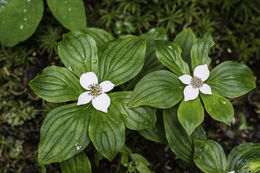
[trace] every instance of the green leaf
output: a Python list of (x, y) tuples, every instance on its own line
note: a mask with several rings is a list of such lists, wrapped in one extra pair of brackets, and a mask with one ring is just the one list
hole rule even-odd
[(117, 92), (109, 94), (111, 100), (111, 104), (109, 109), (111, 109), (111, 112), (121, 114), (119, 115), (124, 117), (126, 127), (132, 130), (142, 130), (148, 128), (152, 128), (155, 126), (156, 120), (156, 110), (157, 109), (146, 106), (133, 108), (128, 108), (127, 105), (129, 101), (132, 92), (125, 91), (123, 92)]
[(225, 98), (219, 95), (213, 93), (212, 95), (208, 95), (200, 94), (204, 104), (206, 110), (211, 117), (216, 120), (219, 121), (226, 123), (228, 125), (230, 125), (232, 120), (234, 116), (234, 112), (232, 104)]
[(147, 74), (151, 72), (153, 72), (159, 70), (165, 69), (165, 66), (160, 62), (158, 60), (155, 53), (155, 49), (154, 46), (147, 46), (146, 54), (145, 63), (142, 70), (140, 72), (135, 78), (127, 83), (125, 90), (133, 90), (133, 89), (140, 80)]
[(90, 122), (89, 131), (89, 135), (91, 140), (97, 151), (101, 153), (104, 157), (111, 161), (119, 151), (120, 151), (124, 144), (125, 140), (125, 127), (123, 119), (119, 114), (115, 114), (109, 110), (106, 114), (102, 112), (94, 110), (92, 113)]
[(65, 66), (79, 77), (81, 76), (83, 72), (92, 72), (97, 73), (98, 69), (98, 52), (96, 44), (94, 39), (90, 36), (81, 32), (73, 32), (64, 35), (62, 40), (58, 45), (58, 52), (61, 60)]
[(89, 105), (82, 106), (78, 106), (75, 104), (70, 104), (62, 106), (56, 108), (49, 113), (44, 120), (40, 132), (40, 140), (38, 154), (38, 160), (39, 164), (43, 165), (48, 164), (55, 162), (61, 162), (68, 159), (84, 150), (84, 148), (88, 145), (90, 141), (88, 135), (88, 129), (90, 118), (91, 109)]
[(86, 21), (85, 8), (84, 4), (82, 0), (47, 0), (47, 2), (48, 6), (52, 13), (59, 22), (66, 28), (72, 31), (77, 31), (85, 27), (86, 27)]
[(124, 166), (125, 167), (129, 166), (128, 165), (129, 160), (129, 156), (132, 152), (130, 148), (129, 148), (125, 145), (124, 145), (121, 150), (120, 153), (121, 153), (120, 164)]
[(179, 102), (183, 97), (183, 86), (176, 75), (171, 72), (164, 70), (159, 70), (161, 71), (157, 71), (150, 73), (140, 80), (136, 86), (130, 99), (129, 103), (129, 107), (136, 107), (142, 105), (146, 105), (158, 108), (169, 108), (173, 106)]
[(139, 154), (135, 153), (131, 153), (130, 155), (133, 162), (135, 162), (136, 170), (137, 168), (138, 172), (143, 173), (152, 173), (150, 169), (148, 167), (150, 164), (148, 160), (146, 158)]
[(196, 40), (191, 49), (191, 58), (192, 68), (193, 70), (196, 66), (201, 65), (208, 64), (208, 66), (211, 62), (211, 60), (208, 56), (210, 49), (214, 44), (214, 42), (210, 34), (211, 33), (205, 33), (203, 37)]
[(181, 51), (180, 47), (176, 44), (172, 42), (160, 41), (156, 41), (155, 50), (156, 48), (156, 53), (158, 60), (172, 71), (178, 76), (180, 76), (184, 74), (189, 74), (189, 69), (188, 64), (184, 61), (183, 60), (181, 56)]
[(182, 100), (182, 101), (178, 109), (178, 119), (186, 131), (189, 136), (190, 136), (195, 129), (203, 122), (204, 118), (204, 109), (199, 98), (194, 99), (196, 100), (186, 101)]
[(190, 28), (186, 28), (188, 29), (185, 29), (179, 33), (177, 35), (174, 40), (174, 43), (178, 44), (180, 47), (182, 51), (182, 53), (181, 55), (184, 61), (188, 63), (191, 68), (191, 57), (190, 55), (192, 46), (196, 40), (197, 39), (195, 35), (191, 29)]
[(206, 133), (203, 127), (202, 126), (201, 124), (200, 126), (196, 128), (194, 132), (193, 132), (191, 136), (192, 136), (193, 139), (197, 139), (206, 140), (207, 138)]
[(62, 173), (91, 173), (91, 166), (90, 162), (88, 158), (84, 152), (84, 151), (80, 153), (69, 159), (65, 161), (60, 163), (60, 165)]
[(6, 46), (13, 46), (19, 43), (20, 42), (25, 40), (31, 36), (35, 31), (42, 17), (44, 8), (43, 5), (43, 1), (41, 0), (11, 0), (9, 3), (5, 4), (4, 8), (2, 10), (0, 9), (0, 43)]
[(89, 27), (87, 28), (85, 28), (81, 30), (84, 33), (90, 35), (93, 39), (94, 37), (94, 39), (96, 43), (98, 48), (102, 47), (105, 43), (109, 41), (114, 40), (114, 38), (111, 34), (106, 31), (102, 29)]
[(158, 60), (155, 53), (155, 40), (167, 40), (167, 36), (166, 31), (162, 28), (154, 28), (156, 29), (152, 29), (146, 33), (141, 36), (146, 39), (147, 45), (147, 47), (145, 57), (145, 62), (143, 67), (139, 74), (132, 80), (129, 82), (128, 82), (126, 87), (125, 90), (132, 90), (139, 81), (147, 74), (154, 71), (165, 69), (165, 66), (159, 61)]
[(216, 142), (212, 140), (200, 140), (196, 139), (195, 141), (194, 139), (194, 154), (193, 158), (195, 163), (203, 172), (208, 173), (225, 173), (226, 167), (226, 157), (223, 148)]
[(205, 132), (201, 126), (200, 126), (195, 130), (191, 136), (188, 136), (185, 130), (180, 123), (177, 116), (177, 109), (178, 108), (174, 107), (170, 109), (163, 110), (163, 115), (165, 130), (166, 137), (169, 144), (172, 150), (176, 155), (178, 157), (187, 162), (192, 163), (193, 161), (193, 140), (194, 138), (199, 139), (206, 139), (206, 137)]
[(99, 167), (100, 163), (100, 161), (104, 158), (102, 154), (98, 152), (97, 151), (94, 155), (94, 162), (96, 167)]
[(144, 66), (142, 70), (139, 74), (140, 74), (139, 76), (139, 80), (147, 74), (154, 71), (165, 69), (165, 68), (161, 62), (159, 62), (156, 56), (155, 51), (155, 47), (153, 45), (149, 45), (151, 46), (147, 48), (146, 57)]
[[(155, 40), (167, 40), (168, 38), (167, 33), (165, 29), (161, 27), (162, 28), (153, 28), (149, 30), (149, 31), (142, 35), (143, 36), (147, 39), (147, 44), (153, 44), (152, 42)], [(153, 41), (151, 42), (148, 41)]]
[(246, 171), (250, 172), (257, 171), (259, 168), (260, 170), (260, 144), (258, 143), (244, 143), (246, 144), (241, 144), (232, 149), (232, 150), (229, 154), (227, 160), (227, 170), (230, 171), (236, 171), (234, 172), (242, 171), (246, 172)]
[(68, 101), (77, 100), (79, 95), (84, 91), (80, 85), (79, 80), (76, 76), (73, 75), (70, 71), (63, 67), (51, 66), (46, 68), (45, 68), (41, 74), (37, 75), (34, 79), (29, 82), (29, 85), (36, 94), (36, 95), (49, 102), (64, 102)]
[(239, 96), (243, 95), (256, 87), (255, 80), (253, 73), (250, 69), (250, 68), (245, 65), (230, 61), (227, 61), (220, 64), (213, 69), (207, 82), (210, 86), (212, 89), (212, 91), (217, 93), (220, 95), (231, 98), (239, 97)]
[(163, 116), (159, 115), (157, 117), (157, 121), (155, 126), (151, 129), (147, 129), (141, 130), (139, 132), (140, 135), (149, 140), (160, 143), (166, 144), (167, 142), (165, 134), (165, 131), (163, 123)]
[(145, 40), (137, 37), (129, 37), (125, 39), (121, 39), (109, 42), (106, 46), (102, 48), (101, 54), (99, 57), (99, 77), (100, 81), (108, 80), (117, 86), (126, 82), (130, 80), (136, 76), (141, 70), (144, 64), (145, 54), (146, 48), (146, 44)]
[(46, 173), (46, 167), (42, 165), (40, 165), (40, 173)]

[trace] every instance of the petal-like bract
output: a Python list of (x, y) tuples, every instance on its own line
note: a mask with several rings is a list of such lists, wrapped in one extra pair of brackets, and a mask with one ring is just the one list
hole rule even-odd
[(86, 104), (90, 102), (92, 99), (94, 97), (89, 94), (91, 92), (86, 91), (88, 92), (85, 92), (81, 94), (80, 95), (78, 98), (78, 100), (77, 105), (81, 105)]
[(212, 95), (210, 94), (212, 94), (211, 87), (209, 85), (205, 84), (203, 84), (202, 87), (199, 88), (200, 91), (204, 94)]
[(190, 85), (189, 85), (185, 87), (184, 90), (184, 101), (186, 101), (193, 100), (197, 98), (199, 94), (199, 90), (198, 88), (194, 88)]
[(80, 83), (83, 88), (87, 90), (91, 90), (89, 88), (89, 86), (94, 84), (98, 84), (98, 79), (95, 73), (91, 72), (85, 72), (87, 73), (83, 73), (80, 78)]
[(101, 89), (102, 87), (102, 92), (106, 92), (111, 91), (114, 87), (115, 86), (112, 82), (108, 81), (102, 81), (104, 82), (100, 83)]
[(207, 80), (210, 74), (210, 72), (208, 68), (207, 64), (203, 64), (205, 65), (200, 65), (195, 68), (194, 71), (193, 75), (201, 79), (203, 82)]
[(108, 108), (110, 105), (110, 98), (107, 94), (103, 93), (102, 94), (94, 98), (93, 97), (92, 104), (94, 108), (103, 112), (107, 113)]
[(183, 75), (179, 77), (178, 77), (181, 82), (188, 85), (191, 83), (192, 77), (190, 75), (186, 74)]

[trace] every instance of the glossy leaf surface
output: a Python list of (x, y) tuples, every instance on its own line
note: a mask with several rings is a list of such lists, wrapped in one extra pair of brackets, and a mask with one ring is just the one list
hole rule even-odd
[(194, 143), (194, 154), (193, 158), (195, 163), (203, 172), (208, 173), (225, 173), (226, 167), (226, 156), (224, 151), (222, 147), (216, 142), (212, 140), (195, 140)]
[(139, 73), (142, 68), (144, 64), (146, 48), (146, 44), (145, 40), (137, 37), (127, 37), (127, 38), (115, 40), (108, 43), (103, 47), (99, 56), (99, 77), (100, 81), (108, 80), (117, 86), (126, 82), (133, 78)]
[(260, 172), (260, 144), (258, 143), (246, 143), (237, 146), (233, 148), (231, 152), (229, 154), (227, 160), (227, 170), (230, 171), (234, 171), (238, 173), (242, 173), (244, 172), (246, 173), (252, 171), (250, 172), (257, 173), (259, 170)]
[(180, 76), (183, 74), (189, 74), (189, 69), (188, 64), (184, 61), (183, 60), (181, 56), (181, 48), (176, 44), (172, 42), (160, 41), (156, 41), (156, 54), (159, 61), (167, 67), (178, 76)]
[(256, 87), (255, 80), (253, 73), (250, 69), (250, 68), (245, 65), (230, 61), (227, 61), (220, 64), (213, 69), (207, 82), (210, 86), (212, 89), (212, 91), (217, 93), (225, 97), (233, 98), (238, 97), (245, 94)]
[(204, 118), (204, 109), (199, 98), (194, 99), (196, 100), (184, 101), (183, 99), (180, 105), (179, 104), (178, 113), (178, 119), (186, 131), (188, 135), (191, 135), (194, 130), (203, 122)]
[(178, 157), (187, 162), (193, 162), (193, 140), (194, 138), (199, 139), (206, 139), (206, 137), (205, 132), (201, 126), (196, 129), (191, 136), (188, 136), (185, 130), (180, 123), (177, 116), (177, 109), (178, 108), (174, 107), (170, 109), (166, 109), (163, 111), (163, 115), (165, 130), (166, 137), (169, 144), (172, 150), (176, 155)]
[(121, 115), (120, 116), (124, 117), (126, 127), (132, 130), (142, 130), (148, 128), (152, 128), (155, 126), (156, 120), (156, 110), (157, 109), (146, 106), (139, 107), (133, 108), (128, 108), (127, 105), (131, 96), (132, 92), (125, 91), (123, 92), (117, 92), (109, 94), (112, 103), (111, 104), (110, 109), (114, 112), (119, 112), (117, 113)]
[(196, 66), (201, 65), (208, 64), (208, 66), (211, 62), (211, 60), (208, 56), (210, 49), (214, 44), (214, 42), (210, 34), (211, 33), (205, 33), (203, 37), (196, 40), (193, 45), (191, 51), (191, 60), (192, 68), (193, 70)]
[(130, 107), (136, 107), (142, 105), (146, 105), (158, 108), (169, 108), (173, 106), (179, 102), (183, 97), (183, 86), (176, 75), (171, 72), (164, 70), (159, 70), (161, 71), (157, 71), (150, 73), (140, 80), (136, 86), (130, 99), (129, 104)]
[(8, 46), (13, 46), (20, 42), (25, 40), (31, 36), (35, 31), (42, 17), (44, 8), (42, 0), (12, 0), (5, 4), (4, 3), (4, 8), (0, 9), (0, 41), (3, 45)]
[(41, 74), (37, 75), (34, 79), (29, 82), (29, 85), (36, 94), (38, 96), (45, 100), (49, 101), (50, 102), (64, 102), (68, 101), (77, 100), (82, 91), (84, 91), (82, 87), (80, 86), (79, 79), (75, 76), (68, 70), (63, 67), (51, 66), (46, 68), (45, 68)]
[(109, 109), (108, 113), (104, 113), (96, 110), (92, 111), (89, 129), (89, 136), (93, 144), (97, 150), (99, 152), (106, 158), (111, 161), (120, 150), (123, 146), (125, 141), (125, 127), (123, 119), (124, 118), (117, 113), (118, 112), (113, 112)]
[(47, 0), (47, 2), (48, 6), (52, 13), (55, 17), (63, 26), (72, 31), (77, 31), (85, 27), (86, 27), (86, 21), (85, 8), (84, 4), (82, 0)]
[(43, 165), (55, 162), (61, 162), (68, 159), (84, 150), (84, 148), (88, 145), (90, 141), (88, 135), (88, 129), (90, 118), (91, 109), (89, 105), (79, 106), (75, 104), (69, 104), (62, 106), (58, 107), (51, 111), (45, 118), (41, 127), (40, 136), (40, 140), (38, 154), (38, 160), (39, 164), (43, 164)]
[(166, 67), (159, 61), (158, 60), (155, 53), (155, 44), (156, 40), (167, 40), (167, 36), (166, 31), (162, 28), (154, 28), (156, 29), (151, 29), (151, 30), (141, 36), (141, 37), (145, 38), (147, 43), (147, 47), (145, 55), (145, 62), (143, 67), (139, 74), (132, 80), (128, 83), (127, 82), (126, 90), (132, 90), (139, 81), (147, 74), (154, 71), (165, 69)]
[(60, 165), (62, 173), (91, 173), (91, 166), (90, 162), (88, 158), (84, 152), (84, 151), (80, 153), (69, 159), (65, 161), (60, 163)]
[(189, 28), (187, 29), (185, 29), (179, 33), (177, 35), (174, 40), (174, 43), (178, 44), (180, 47), (182, 51), (182, 53), (181, 55), (184, 61), (188, 63), (191, 68), (191, 58), (190, 54), (192, 46), (196, 40), (196, 37), (192, 30)]
[(97, 73), (98, 67), (98, 52), (95, 40), (90, 36), (81, 32), (74, 32), (63, 35), (62, 41), (58, 44), (58, 52), (61, 60), (66, 67), (79, 77), (81, 76), (83, 72), (92, 72)]
[(82, 32), (87, 34), (91, 36), (95, 41), (97, 45), (98, 48), (101, 48), (105, 43), (109, 41), (114, 40), (114, 38), (111, 34), (106, 31), (102, 29), (96, 28), (89, 27), (85, 28), (81, 30)]
[(202, 99), (206, 110), (211, 117), (216, 120), (219, 121), (226, 123), (228, 125), (230, 125), (232, 120), (234, 116), (234, 112), (232, 104), (225, 98), (219, 95), (213, 93), (212, 95), (207, 95), (201, 94), (201, 97)]
[(149, 31), (142, 35), (143, 36), (147, 39), (148, 43), (149, 41), (160, 40), (167, 40), (168, 38), (167, 33), (165, 29), (161, 27), (157, 28), (153, 28), (149, 30)]

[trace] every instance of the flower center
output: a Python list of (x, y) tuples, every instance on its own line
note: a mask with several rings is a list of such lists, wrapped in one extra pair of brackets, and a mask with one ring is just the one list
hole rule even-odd
[(92, 84), (89, 86), (90, 92), (89, 94), (93, 96), (94, 97), (95, 97), (99, 96), (102, 92), (102, 88), (97, 84)]
[(191, 84), (193, 88), (198, 88), (202, 87), (203, 83), (203, 81), (198, 77), (194, 76), (191, 80)]

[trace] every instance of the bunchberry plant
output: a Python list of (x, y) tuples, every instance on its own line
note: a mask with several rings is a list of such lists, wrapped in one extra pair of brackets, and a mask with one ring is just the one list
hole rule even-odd
[(258, 173), (260, 170), (260, 143), (247, 143), (238, 145), (234, 147), (227, 157), (222, 147), (216, 141), (210, 140), (195, 140), (194, 145), (194, 153), (193, 158), (195, 163), (203, 172), (208, 173)]
[[(168, 41), (163, 29), (153, 29), (141, 36), (123, 36), (116, 40), (108, 33), (103, 30), (94, 28), (86, 28), (80, 32), (66, 33), (58, 46), (58, 54), (65, 67), (50, 66), (44, 69), (42, 73), (35, 77), (29, 84), (32, 89), (40, 98), (55, 103), (67, 102), (62, 106), (58, 107), (49, 112), (42, 125), (38, 157), (39, 164), (44, 165), (56, 162), (60, 162), (61, 171), (65, 172), (74, 168), (72, 172), (91, 172), (91, 167), (87, 155), (83, 151), (91, 141), (99, 154), (111, 161), (118, 152), (122, 152), (125, 141), (125, 129), (138, 130), (141, 135), (148, 139), (159, 142), (168, 143), (177, 156), (183, 160), (195, 164), (204, 172), (208, 173), (215, 172), (223, 173), (236, 171), (245, 166), (229, 167), (231, 163), (226, 164), (226, 158), (220, 145), (213, 141), (207, 140), (204, 129), (200, 126), (204, 117), (204, 109), (200, 99), (202, 99), (206, 111), (215, 119), (230, 124), (234, 114), (232, 105), (225, 97), (233, 98), (244, 94), (255, 87), (253, 74), (247, 66), (230, 61), (222, 63), (211, 70), (210, 65), (211, 60), (208, 56), (209, 49), (213, 44), (210, 34), (206, 34), (198, 40), (190, 29), (185, 30), (176, 36), (174, 43)], [(257, 168), (258, 159), (253, 159), (248, 162), (243, 162), (252, 169)], [(156, 117), (156, 109), (148, 106), (164, 109), (162, 117), (159, 112)], [(215, 158), (213, 150), (218, 150), (219, 155)], [(167, 66), (172, 72), (164, 70)], [(250, 148), (245, 154), (251, 153)], [(240, 163), (239, 158), (234, 164)], [(134, 88), (133, 92), (127, 90)], [(204, 155), (198, 155), (203, 151)], [(234, 157), (240, 156), (234, 153)], [(211, 160), (210, 164), (205, 160)], [(145, 166), (150, 165), (144, 162)]]
[[(139, 134), (150, 140), (163, 143), (168, 142), (171, 148), (176, 155), (183, 160), (190, 163), (195, 163), (204, 173), (230, 173), (248, 171), (256, 172), (259, 171), (259, 152), (256, 151), (260, 144), (243, 144), (249, 148), (243, 152), (240, 146), (234, 148), (230, 154), (227, 162), (225, 154), (221, 146), (214, 141), (207, 139), (204, 129), (200, 125), (204, 118), (204, 110), (203, 105), (210, 116), (216, 120), (230, 124), (234, 114), (233, 108), (230, 102), (225, 97), (234, 98), (242, 95), (255, 88), (255, 82), (253, 74), (247, 66), (229, 61), (220, 64), (211, 70), (211, 60), (208, 56), (209, 49), (214, 43), (209, 33), (197, 39), (190, 29), (186, 29), (176, 36), (174, 42), (162, 41), (156, 41), (155, 45), (155, 49), (158, 60), (173, 72), (161, 69), (147, 74), (138, 82), (130, 99), (129, 106), (132, 107), (143, 105), (147, 105), (163, 109), (163, 122), (159, 118), (155, 128), (142, 130)], [(202, 105), (200, 100), (204, 101)], [(254, 157), (253, 152), (256, 152)]]
[(208, 69), (207, 64), (203, 65), (200, 65), (195, 68), (194, 71), (193, 77), (187, 74), (185, 74), (179, 77), (179, 81), (180, 79), (182, 83), (187, 85), (184, 89), (183, 94), (184, 92), (184, 101), (187, 101), (196, 99), (198, 97), (199, 93), (200, 92), (204, 94), (206, 94), (211, 95), (212, 93), (210, 86), (204, 83), (208, 78), (210, 74), (209, 70)]
[(108, 81), (103, 81), (102, 83), (98, 84), (98, 79), (94, 72), (88, 72), (87, 73), (83, 73), (80, 78), (80, 83), (83, 88), (90, 91), (83, 92), (80, 96), (79, 96), (77, 104), (78, 105), (86, 104), (90, 102), (91, 101), (94, 108), (103, 112), (107, 113), (108, 108), (110, 105), (110, 97), (104, 92), (107, 92), (113, 89), (114, 88), (114, 84), (112, 82)]
[(141, 130), (154, 127), (156, 120), (156, 109), (147, 106), (134, 108), (127, 108), (132, 91), (121, 91), (119, 85), (123, 84), (132, 79), (141, 71), (145, 61), (146, 45), (146, 37), (129, 36), (115, 40), (111, 35), (103, 30), (94, 28), (87, 28), (79, 32), (73, 32), (64, 35), (62, 40), (58, 45), (58, 54), (65, 67), (50, 66), (45, 68), (42, 73), (35, 77), (29, 84), (32, 89), (39, 97), (50, 102), (56, 103), (67, 102), (62, 106), (58, 107), (49, 112), (44, 121), (41, 128), (38, 161), (40, 165), (44, 165), (55, 162), (61, 162), (62, 171), (69, 164), (73, 164), (81, 160), (86, 170), (90, 169), (87, 157), (83, 151), (91, 141), (97, 151), (101, 153), (107, 160), (112, 160), (121, 149), (125, 141), (125, 129), (126, 127), (132, 130)]
[[(186, 131), (188, 135), (191, 135), (194, 130), (204, 121), (204, 107), (212, 118), (230, 125), (234, 115), (234, 111), (231, 103), (224, 97), (234, 98), (238, 97), (246, 93), (255, 88), (255, 80), (252, 71), (245, 65), (230, 61), (223, 62), (210, 71), (207, 69), (210, 68), (211, 59), (208, 55), (210, 49), (214, 44), (211, 36), (208, 32), (201, 38), (197, 38), (190, 29), (186, 29), (176, 36), (174, 42), (162, 41), (157, 41), (155, 47), (158, 60), (170, 70), (161, 70), (150, 73), (143, 77), (137, 84), (130, 99), (129, 106), (133, 107), (145, 105), (163, 109), (167, 109), (177, 105), (178, 109), (177, 113), (178, 119)], [(189, 75), (193, 71), (193, 76)]]

